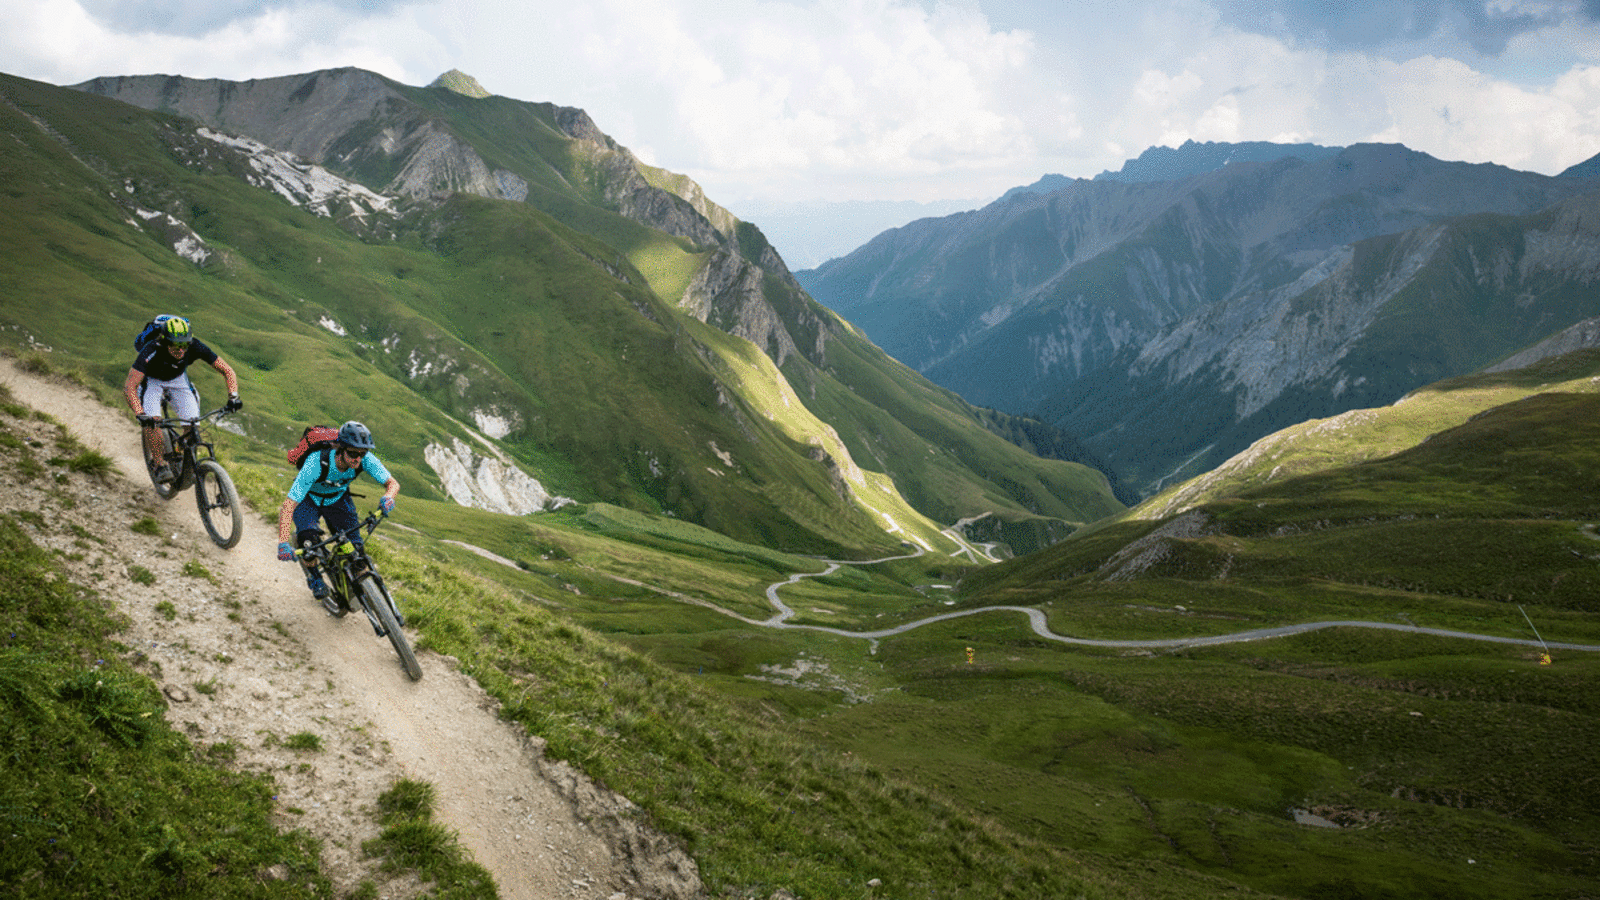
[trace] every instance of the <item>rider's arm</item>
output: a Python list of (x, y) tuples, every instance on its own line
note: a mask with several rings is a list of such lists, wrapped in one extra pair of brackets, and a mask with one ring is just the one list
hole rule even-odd
[(144, 378), (144, 374), (136, 369), (130, 368), (124, 387), (127, 403), (136, 416), (143, 415), (142, 401), (139, 396), (139, 387)]
[(294, 512), (298, 504), (294, 499), (286, 498), (280, 509), (278, 527), (280, 543), (290, 542), (293, 531), (293, 520)]
[(225, 378), (228, 395), (233, 396), (238, 394), (238, 381), (235, 371), (224, 360), (219, 357), (211, 363), (212, 367), (222, 374)]
[(373, 480), (384, 485), (385, 491), (383, 497), (385, 510), (392, 508), (394, 501), (400, 490), (400, 485), (374, 453), (368, 452), (363, 461), (362, 468)]

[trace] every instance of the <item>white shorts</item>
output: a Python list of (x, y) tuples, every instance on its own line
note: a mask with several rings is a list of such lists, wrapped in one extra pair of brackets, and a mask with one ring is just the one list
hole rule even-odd
[(161, 381), (147, 378), (142, 389), (141, 400), (142, 407), (147, 415), (158, 416), (162, 414), (161, 405), (162, 398), (166, 400), (171, 417), (191, 420), (199, 417), (200, 411), (198, 395), (187, 375), (183, 374), (179, 378), (167, 381)]

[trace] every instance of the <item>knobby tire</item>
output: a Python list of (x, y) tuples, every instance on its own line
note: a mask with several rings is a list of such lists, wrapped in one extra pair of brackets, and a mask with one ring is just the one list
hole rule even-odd
[(238, 543), (242, 534), (242, 513), (236, 489), (227, 471), (214, 460), (204, 459), (197, 462), (194, 487), (197, 506), (204, 525), (212, 540), (222, 549), (230, 549)]
[(423, 673), (394, 613), (390, 600), (385, 590), (379, 586), (374, 578), (366, 577), (361, 580), (360, 587), (370, 608), (375, 613), (399, 657), (409, 677), (414, 681), (422, 679)]

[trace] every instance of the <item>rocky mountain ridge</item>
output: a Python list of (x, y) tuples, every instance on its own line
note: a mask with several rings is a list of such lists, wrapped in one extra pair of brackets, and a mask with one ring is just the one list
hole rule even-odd
[[(802, 276), (812, 294), (855, 322), (891, 353), (974, 403), (1035, 416), (1078, 435), (1123, 478), (1147, 492), (1164, 479), (1220, 462), (1255, 438), (1301, 418), (1387, 402), (1421, 383), (1461, 373), (1457, 365), (1482, 365), (1598, 311), (1583, 305), (1533, 304), (1544, 321), (1456, 329), (1461, 339), (1438, 364), (1372, 354), (1393, 321), (1397, 305), (1451, 302), (1435, 280), (1457, 283), (1466, 294), (1511, 290), (1510, 271), (1545, 280), (1556, 270), (1545, 261), (1561, 254), (1565, 273), (1587, 279), (1596, 249), (1582, 228), (1529, 226), (1525, 237), (1497, 245), (1493, 262), (1474, 248), (1491, 216), (1528, 217), (1568, 199), (1578, 205), (1600, 182), (1516, 172), (1499, 166), (1443, 162), (1396, 145), (1356, 145), (1321, 159), (1243, 162), (1177, 180), (1152, 182), (1077, 181), (1050, 193), (1018, 193), (974, 213), (912, 224)], [(1428, 336), (1420, 334), (1394, 340), (1396, 353), (1413, 352)], [(1500, 316), (1531, 306), (1512, 297)]]
[[(410, 98), (407, 91), (370, 71), (348, 68), (243, 82), (163, 76), (122, 76), (91, 79), (74, 87), (150, 109), (180, 114), (228, 132), (246, 136), (310, 163), (356, 176), (366, 171), (394, 170), (376, 192), (417, 203), (457, 192), (521, 202), (529, 198), (530, 182), (520, 174), (495, 164)], [(780, 366), (799, 346), (787, 323), (759, 289), (767, 275), (794, 283), (783, 261), (768, 246), (752, 260), (740, 254), (737, 218), (708, 199), (693, 181), (648, 167), (606, 135), (582, 109), (542, 104), (561, 133), (587, 147), (594, 186), (575, 186), (559, 173), (554, 177), (582, 190), (597, 187), (605, 203), (628, 219), (686, 240), (710, 252), (707, 260), (677, 301), (684, 310), (762, 347)], [(814, 361), (821, 365), (828, 323), (815, 314), (789, 309)], [(469, 75), (452, 69), (433, 84), (472, 100), (493, 98)]]

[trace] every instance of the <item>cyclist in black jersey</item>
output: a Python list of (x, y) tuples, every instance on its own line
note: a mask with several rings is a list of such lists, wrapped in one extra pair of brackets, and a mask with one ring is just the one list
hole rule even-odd
[[(143, 436), (147, 459), (161, 459), (162, 443), (160, 430), (153, 425), (161, 413), (161, 403), (164, 398), (175, 418), (194, 419), (200, 416), (198, 396), (185, 370), (197, 361), (207, 362), (225, 377), (229, 397), (226, 408), (236, 413), (242, 406), (238, 392), (237, 376), (232, 368), (204, 343), (194, 338), (191, 323), (182, 317), (172, 316), (162, 322), (156, 339), (139, 352), (129, 371), (125, 386), (125, 397), (130, 407), (143, 426)], [(155, 473), (157, 481), (170, 481), (174, 473), (163, 463)]]

